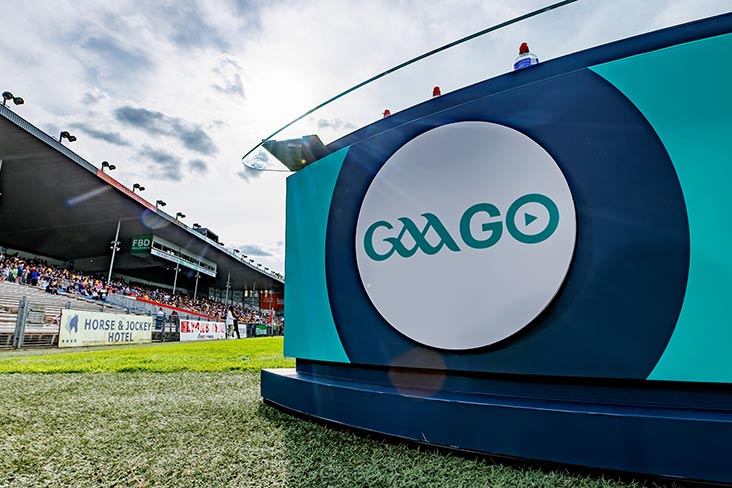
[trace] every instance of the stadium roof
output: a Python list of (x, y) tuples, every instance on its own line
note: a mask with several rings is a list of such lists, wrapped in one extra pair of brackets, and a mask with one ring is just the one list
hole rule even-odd
[[(225, 289), (229, 276), (232, 290), (255, 289), (281, 290), (284, 282), (277, 274), (267, 272), (175, 219), (94, 166), (57, 141), (5, 107), (0, 107), (0, 245), (64, 261), (72, 261), (79, 270), (103, 271), (108, 269), (111, 257), (110, 242), (114, 240), (117, 225), (120, 221), (121, 250), (115, 259), (114, 272), (150, 281), (173, 284), (175, 264), (150, 257), (143, 258), (129, 254), (132, 237), (154, 234), (217, 264), (217, 276), (215, 280), (201, 274), (201, 285)], [(178, 286), (192, 287), (194, 271), (187, 270), (178, 276)]]

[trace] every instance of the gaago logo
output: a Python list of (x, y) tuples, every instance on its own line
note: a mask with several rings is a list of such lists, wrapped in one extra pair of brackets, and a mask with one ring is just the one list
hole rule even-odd
[[(372, 224), (365, 232), (363, 247), (368, 257), (375, 261), (382, 261), (388, 259), (395, 253), (404, 258), (413, 257), (419, 250), (428, 255), (433, 255), (445, 248), (454, 252), (459, 252), (461, 248), (438, 217), (432, 213), (422, 213), (426, 225), (420, 230), (413, 220), (408, 217), (401, 217), (397, 219), (403, 226), (396, 236), (386, 236), (382, 239), (391, 245), (390, 249), (382, 255), (375, 250), (373, 241), (375, 233), (380, 229), (393, 230), (394, 226), (388, 221), (380, 220)], [(513, 201), (506, 214), (506, 227), (509, 234), (517, 241), (526, 244), (536, 244), (542, 242), (551, 236), (557, 228), (559, 220), (559, 212), (557, 206), (549, 197), (539, 194), (527, 194)], [(484, 214), (492, 218), (501, 218), (501, 211), (493, 203), (479, 203), (470, 207), (462, 214), (459, 225), (459, 234), (464, 245), (474, 249), (487, 249), (498, 243), (503, 234), (503, 223), (499, 220), (483, 223), (480, 228), (483, 235), (477, 236), (471, 231), (471, 223), (476, 216)], [(515, 220), (521, 207), (528, 203), (536, 203), (542, 205), (548, 213), (550, 219), (540, 231), (528, 234), (520, 230)], [(431, 245), (426, 236), (433, 230), (439, 239), (436, 245)], [(530, 214), (524, 214), (525, 226), (530, 224), (538, 218)], [(403, 240), (407, 234), (414, 243), (411, 247), (404, 245)]]
[(382, 167), (369, 186), (359, 211), (354, 245), (359, 274), (365, 291), (374, 307), (393, 328), (415, 341), (435, 348), (461, 350), (486, 346), (505, 339), (525, 327), (549, 305), (564, 281), (573, 255), (576, 235), (576, 216), (570, 189), (561, 171), (551, 156), (532, 139), (508, 127), (486, 122), (460, 122), (435, 128), (413, 139), (397, 150)]

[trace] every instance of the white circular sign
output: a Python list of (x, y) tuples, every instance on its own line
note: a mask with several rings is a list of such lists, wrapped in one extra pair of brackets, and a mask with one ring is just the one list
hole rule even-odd
[(550, 155), (532, 139), (509, 127), (487, 122), (460, 122), (438, 127), (420, 135), (401, 147), (383, 166), (372, 182), (364, 198), (358, 217), (355, 242), (358, 268), (363, 285), (373, 305), (389, 324), (406, 336), (422, 344), (440, 349), (463, 350), (490, 345), (510, 336), (524, 327), (545, 309), (561, 287), (570, 266), (576, 240), (576, 216), (570, 189), (560, 169)]

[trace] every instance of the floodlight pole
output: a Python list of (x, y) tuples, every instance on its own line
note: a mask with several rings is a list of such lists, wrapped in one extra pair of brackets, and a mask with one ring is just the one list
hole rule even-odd
[(194, 303), (195, 303), (197, 296), (198, 283), (200, 275), (200, 258), (198, 261), (198, 267), (196, 270), (196, 279), (194, 291)]
[(173, 288), (173, 294), (175, 294), (177, 285), (177, 280), (179, 269), (179, 265), (178, 261), (176, 261), (176, 265), (174, 281)]
[(117, 247), (119, 245), (119, 241), (118, 241), (121, 223), (121, 219), (119, 219), (116, 231), (115, 239), (112, 243), (112, 254), (109, 271), (108, 276), (107, 285), (109, 286), (111, 279), (112, 272), (116, 253)]
[(198, 270), (197, 269), (196, 275), (196, 279), (194, 291), (194, 303), (195, 303), (197, 296), (198, 283), (200, 274)]
[(229, 304), (229, 299), (230, 279), (230, 270), (229, 270), (227, 278), (226, 288), (225, 303), (228, 304)]

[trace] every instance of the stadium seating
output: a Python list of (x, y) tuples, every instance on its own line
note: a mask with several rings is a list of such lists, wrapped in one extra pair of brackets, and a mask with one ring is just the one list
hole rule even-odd
[(62, 309), (66, 308), (85, 311), (102, 311), (114, 313), (126, 313), (125, 309), (119, 307), (108, 305), (102, 302), (84, 299), (75, 295), (62, 294), (56, 295), (47, 293), (43, 290), (36, 287), (6, 282), (0, 282), (0, 348), (10, 347), (12, 343), (12, 338), (15, 328), (20, 301), (23, 296), (27, 297), (30, 307), (25, 330), (24, 343), (28, 345), (49, 345), (56, 344), (58, 340), (58, 322)]

